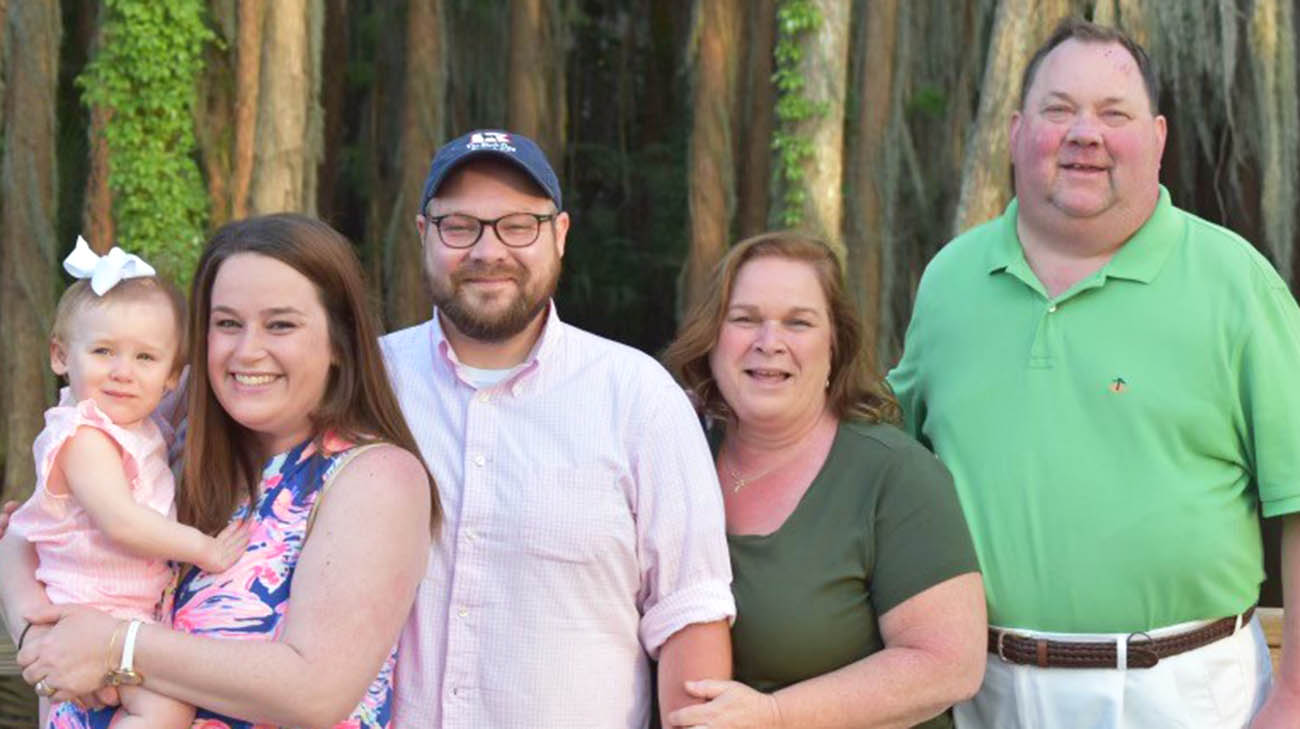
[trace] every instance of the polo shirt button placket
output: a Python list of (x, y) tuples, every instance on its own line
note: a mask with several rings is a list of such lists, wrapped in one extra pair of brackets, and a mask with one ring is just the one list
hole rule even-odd
[(1052, 316), (1058, 310), (1058, 303), (1049, 300), (1038, 321), (1030, 349), (1029, 367), (1036, 369), (1051, 368), (1053, 364), (1052, 348), (1050, 344), (1051, 332), (1056, 326)]

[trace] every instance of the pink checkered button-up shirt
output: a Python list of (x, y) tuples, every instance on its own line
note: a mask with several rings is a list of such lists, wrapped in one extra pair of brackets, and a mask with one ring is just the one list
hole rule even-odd
[(394, 388), (419, 447), (437, 482), (446, 517), (399, 645), (395, 729), (538, 729), (584, 727), (643, 729), (648, 721), (651, 695), (649, 662), (668, 637), (687, 625), (734, 617), (722, 505), (714, 468), (696, 417), (682, 391), (647, 355), (560, 322), (552, 305), (542, 336), (523, 368), (499, 384), (478, 390), (471, 385), (435, 318), (381, 339)]

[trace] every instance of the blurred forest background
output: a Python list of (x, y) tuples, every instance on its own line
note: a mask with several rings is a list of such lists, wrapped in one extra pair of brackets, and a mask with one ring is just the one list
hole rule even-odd
[(355, 241), (389, 329), (423, 320), (429, 311), (413, 218), (427, 164), (438, 145), (473, 127), (503, 127), (536, 137), (556, 164), (574, 222), (557, 302), (567, 320), (654, 353), (672, 336), (679, 311), (702, 292), (710, 267), (737, 238), (778, 226), (816, 230), (845, 254), (850, 279), (883, 367), (896, 360), (922, 266), (953, 234), (999, 213), (1010, 196), (1006, 130), (1026, 58), (1062, 16), (1073, 14), (1121, 26), (1146, 45), (1158, 65), (1171, 135), (1162, 173), (1176, 203), (1243, 233), (1272, 260), (1289, 283), (1296, 280), (1298, 144), (1294, 0), (1, 0), (0, 121), (0, 400), (5, 498), (23, 497), (31, 485), (30, 445), (56, 389), (47, 364), (46, 338), (54, 302), (66, 281), (58, 264), (81, 232), (100, 250), (119, 243), (185, 283), (206, 235), (226, 221), (253, 214), (292, 209), (320, 215)]
[(3, 498), (22, 498), (32, 487), (31, 443), (56, 390), (47, 362), (47, 334), (55, 300), (67, 281), (58, 264), (81, 232), (100, 250), (119, 243), (185, 284), (205, 237), (226, 220), (293, 209), (322, 216), (355, 242), (389, 329), (424, 320), (429, 312), (413, 218), (428, 162), (438, 145), (473, 127), (503, 127), (533, 136), (547, 150), (560, 175), (574, 222), (557, 299), (562, 316), (578, 325), (655, 353), (672, 337), (679, 311), (702, 292), (710, 266), (738, 238), (770, 228), (801, 227), (818, 232), (840, 249), (882, 367), (895, 362), (922, 266), (953, 234), (998, 214), (1011, 195), (1006, 133), (1024, 62), (1060, 18), (1073, 14), (1122, 27), (1146, 45), (1158, 67), (1171, 134), (1161, 175), (1177, 204), (1239, 231), (1262, 250), (1289, 283), (1297, 281), (1297, 66), (1294, 0), (0, 0), (0, 384)]

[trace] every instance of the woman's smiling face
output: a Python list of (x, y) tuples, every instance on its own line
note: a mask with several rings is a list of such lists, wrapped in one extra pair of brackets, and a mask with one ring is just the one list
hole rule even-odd
[(207, 368), (213, 392), (223, 408), (235, 421), (257, 434), (269, 455), (283, 451), (313, 435), (311, 415), (321, 403), (328, 385), (333, 356), (329, 333), (328, 318), (314, 284), (297, 270), (274, 258), (254, 253), (239, 253), (222, 263), (213, 283), (207, 335)]
[(778, 428), (810, 417), (826, 408), (826, 387), (831, 365), (831, 349), (834, 333), (827, 300), (813, 267), (809, 263), (766, 255), (746, 262), (738, 271), (716, 343), (709, 357), (711, 371), (723, 397), (742, 425)]

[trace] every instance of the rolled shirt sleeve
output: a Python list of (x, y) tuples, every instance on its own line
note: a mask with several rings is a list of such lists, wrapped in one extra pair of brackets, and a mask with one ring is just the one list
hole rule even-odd
[(646, 652), (654, 659), (666, 639), (688, 625), (735, 618), (736, 610), (730, 587), (731, 572), (726, 542), (722, 501), (715, 470), (700, 425), (684, 394), (674, 387), (662, 395), (644, 423), (631, 464), (637, 486), (637, 547), (641, 562), (641, 590), (638, 598), (641, 615), (639, 635)]

